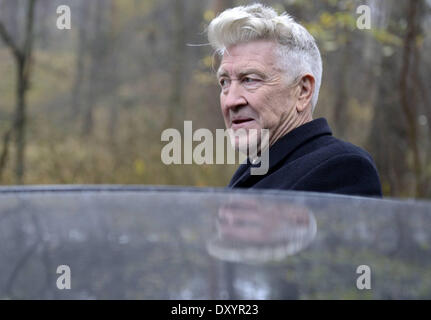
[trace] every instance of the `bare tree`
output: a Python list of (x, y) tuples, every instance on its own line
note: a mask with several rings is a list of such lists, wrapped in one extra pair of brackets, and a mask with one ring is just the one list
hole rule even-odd
[(175, 35), (173, 38), (172, 64), (171, 68), (172, 80), (171, 84), (170, 103), (166, 121), (166, 127), (172, 127), (177, 125), (178, 115), (184, 110), (183, 91), (184, 84), (183, 80), (185, 69), (185, 49), (186, 45), (185, 36), (185, 19), (184, 15), (185, 9), (185, 4), (183, 0), (176, 0), (174, 6), (174, 15), (173, 24)]
[(76, 119), (77, 115), (81, 112), (82, 95), (84, 76), (86, 65), (85, 66), (86, 49), (88, 45), (88, 41), (87, 20), (89, 8), (89, 2), (81, 2), (79, 9), (79, 18), (80, 22), (78, 28), (78, 36), (76, 48), (76, 53), (75, 70), (76, 70), (74, 82), (73, 87), (71, 91), (72, 96), (71, 97), (72, 110), (73, 116), (71, 117)]
[[(36, 0), (29, 0), (27, 8), (25, 32), (23, 45), (19, 46), (11, 36), (2, 22), (0, 20), (0, 36), (11, 51), (15, 60), (16, 66), (16, 104), (14, 121), (11, 131), (15, 138), (16, 148), (16, 167), (15, 172), (17, 184), (22, 184), (24, 179), (25, 143), (26, 113), (26, 93), (28, 89), (31, 72), (31, 66), (33, 47), (33, 31), (35, 6)], [(7, 136), (11, 132), (7, 132), (4, 141), (8, 142)], [(5, 148), (8, 148), (9, 143), (5, 143)], [(7, 150), (1, 153), (7, 155)]]
[(94, 28), (92, 35), (91, 44), (89, 50), (89, 64), (88, 68), (89, 72), (88, 79), (88, 84), (85, 96), (86, 96), (86, 105), (83, 111), (83, 116), (82, 135), (85, 136), (92, 135), (94, 123), (94, 112), (95, 106), (99, 97), (101, 86), (100, 80), (101, 76), (102, 65), (106, 56), (106, 34), (104, 30), (106, 20), (104, 19), (106, 6), (105, 0), (97, 0), (94, 4), (93, 10)]
[[(420, 31), (418, 21), (419, 11), (423, 1), (413, 1), (409, 2), (407, 16), (407, 29), (404, 40), (402, 62), (400, 80), (399, 86), (400, 90), (400, 98), (402, 110), (403, 113), (407, 122), (407, 131), (409, 147), (413, 155), (413, 168), (416, 182), (415, 191), (417, 197), (422, 197), (424, 193), (422, 181), (423, 170), (418, 146), (417, 107), (415, 103), (411, 101), (410, 97), (411, 95), (409, 88), (409, 81), (413, 56), (416, 39)], [(415, 94), (418, 91), (414, 90)]]

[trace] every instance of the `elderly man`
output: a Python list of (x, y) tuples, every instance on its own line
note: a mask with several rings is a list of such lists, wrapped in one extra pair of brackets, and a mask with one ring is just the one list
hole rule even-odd
[(254, 165), (248, 161), (240, 166), (232, 178), (229, 186), (233, 188), (265, 188), (322, 192), (368, 196), (381, 196), (381, 188), (377, 170), (372, 158), (367, 152), (356, 146), (333, 137), (329, 126), (325, 118), (311, 119), (318, 97), (322, 72), (322, 63), (319, 50), (313, 38), (306, 29), (297, 23), (287, 14), (279, 15), (271, 8), (258, 4), (228, 9), (212, 20), (208, 28), (208, 39), (215, 50), (222, 58), (217, 75), (221, 88), (220, 99), (221, 107), (226, 127), (233, 130), (269, 130), (269, 171), (264, 175), (254, 175), (249, 171)]

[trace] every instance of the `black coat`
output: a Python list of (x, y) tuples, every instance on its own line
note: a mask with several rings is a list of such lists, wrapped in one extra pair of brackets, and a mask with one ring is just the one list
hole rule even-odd
[[(372, 157), (364, 150), (352, 144), (339, 140), (332, 136), (331, 130), (325, 118), (319, 118), (305, 124), (291, 131), (274, 143), (269, 149), (269, 171), (264, 175), (250, 175), (250, 162), (242, 164), (232, 177), (229, 187), (234, 188), (260, 188), (307, 191), (382, 197), (381, 187), (377, 170)], [(261, 167), (260, 163), (256, 167)]]

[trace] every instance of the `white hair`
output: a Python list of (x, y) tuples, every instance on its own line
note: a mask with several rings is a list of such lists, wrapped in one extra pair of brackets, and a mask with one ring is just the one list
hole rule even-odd
[(213, 19), (208, 27), (208, 38), (210, 43), (217, 53), (222, 56), (228, 47), (238, 44), (261, 40), (270, 40), (275, 41), (278, 45), (278, 57), (280, 61), (280, 66), (285, 72), (290, 82), (293, 81), (299, 77), (309, 73), (315, 78), (315, 89), (311, 101), (312, 113), (318, 100), (318, 96), (321, 83), (322, 71), (322, 62), (319, 50), (313, 37), (305, 28), (296, 22), (291, 16), (286, 13), (278, 15), (274, 9), (260, 4), (255, 4), (247, 6), (240, 6), (226, 10)]

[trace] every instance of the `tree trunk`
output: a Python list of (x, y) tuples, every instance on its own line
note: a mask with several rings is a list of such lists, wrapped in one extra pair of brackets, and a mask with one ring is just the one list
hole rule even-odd
[(82, 105), (82, 91), (85, 72), (86, 65), (85, 64), (88, 42), (87, 34), (88, 32), (86, 23), (88, 14), (89, 7), (88, 2), (85, 1), (81, 3), (79, 19), (78, 32), (78, 39), (76, 55), (75, 66), (75, 77), (73, 86), (72, 91), (71, 104), (72, 118), (76, 119), (81, 111)]
[(422, 165), (418, 146), (417, 109), (416, 104), (411, 101), (411, 95), (416, 93), (416, 90), (410, 90), (409, 85), (409, 81), (411, 69), (412, 55), (418, 33), (418, 28), (417, 24), (418, 16), (418, 11), (422, 1), (411, 1), (408, 6), (407, 21), (407, 30), (404, 41), (402, 63), (399, 87), (400, 91), (400, 98), (402, 110), (407, 124), (408, 143), (413, 156), (413, 167), (415, 178), (415, 189), (416, 197), (422, 197), (424, 194), (422, 186)]
[(99, 93), (100, 86), (99, 79), (100, 81), (101, 64), (104, 57), (105, 51), (103, 46), (106, 45), (102, 40), (104, 36), (103, 31), (103, 17), (105, 4), (103, 0), (97, 0), (95, 3), (95, 19), (94, 31), (91, 43), (90, 53), (89, 80), (86, 95), (86, 104), (83, 116), (82, 136), (87, 136), (93, 134), (94, 122), (94, 108), (97, 101), (97, 97)]
[(0, 36), (6, 44), (11, 50), (15, 59), (16, 65), (16, 105), (14, 122), (12, 128), (15, 139), (16, 151), (15, 176), (16, 184), (24, 184), (25, 164), (25, 153), (26, 137), (25, 133), (26, 125), (26, 94), (31, 73), (31, 69), (33, 42), (34, 13), (36, 0), (29, 0), (27, 9), (25, 30), (23, 48), (19, 47), (4, 26), (0, 21)]
[[(334, 106), (334, 114), (336, 134), (341, 138), (346, 138), (346, 132), (348, 120), (348, 91), (347, 87), (348, 79), (348, 70), (349, 62), (351, 58), (351, 39), (347, 35), (347, 40), (345, 44), (342, 52), (341, 63), (338, 68), (337, 73), (338, 71), (337, 79), (338, 85), (337, 83), (338, 88)], [(345, 28), (341, 31), (347, 34), (347, 29)]]
[(183, 0), (175, 0), (174, 10), (173, 29), (175, 33), (173, 39), (174, 40), (172, 54), (172, 66), (171, 73), (172, 75), (171, 90), (165, 128), (170, 128), (178, 126), (178, 115), (184, 112), (183, 99), (183, 80), (185, 69), (185, 50), (186, 46), (185, 39), (185, 23), (184, 19), (185, 5)]
[(15, 131), (16, 157), (16, 173), (15, 171), (16, 179), (16, 184), (23, 184), (25, 166), (24, 168), (25, 146), (26, 142), (25, 138), (26, 120), (26, 80), (24, 72), (25, 64), (25, 58), (22, 59), (17, 59), (17, 78), (16, 76), (17, 84), (17, 89), (16, 94), (17, 102), (14, 127)]

